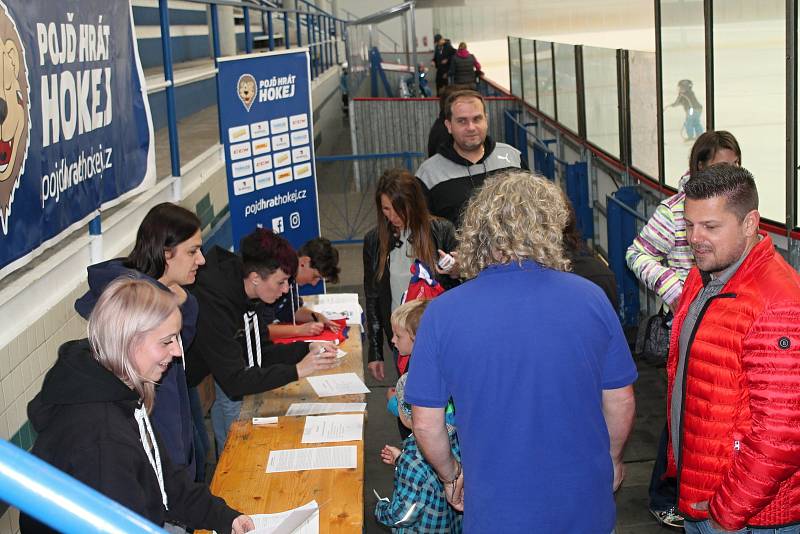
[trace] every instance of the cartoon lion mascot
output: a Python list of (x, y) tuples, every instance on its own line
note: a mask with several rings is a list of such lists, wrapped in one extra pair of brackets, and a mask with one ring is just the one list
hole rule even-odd
[(242, 74), (238, 80), (237, 87), (238, 95), (248, 112), (249, 111), (256, 96), (256, 80), (251, 74)]
[(0, 147), (0, 218), (4, 235), (8, 233), (8, 222), (15, 191), (19, 185), (19, 180), (23, 171), (28, 149), (30, 118), (30, 100), (24, 49), (15, 25), (4, 4), (0, 1), (0, 82)]

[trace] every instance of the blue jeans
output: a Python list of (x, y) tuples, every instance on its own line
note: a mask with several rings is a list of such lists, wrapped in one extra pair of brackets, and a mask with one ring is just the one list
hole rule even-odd
[(222, 454), (231, 424), (238, 419), (240, 412), (242, 401), (231, 400), (224, 392), (215, 380), (215, 394), (216, 398), (211, 410), (212, 427), (214, 431), (217, 450), (217, 458)]
[[(800, 524), (779, 528), (745, 528), (734, 532), (738, 534), (800, 534)], [(684, 528), (685, 534), (717, 534), (730, 531), (721, 531), (713, 528), (708, 520), (698, 522), (686, 520), (684, 523)]]
[(689, 140), (695, 139), (705, 131), (700, 121), (700, 113), (696, 110), (691, 110), (691, 112), (687, 112), (684, 124), (687, 136)]

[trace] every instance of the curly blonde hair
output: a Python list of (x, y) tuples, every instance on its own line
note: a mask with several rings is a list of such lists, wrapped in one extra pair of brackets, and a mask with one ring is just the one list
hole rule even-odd
[(560, 188), (543, 177), (519, 170), (514, 170), (499, 174), (487, 180), (468, 204), (458, 234), (459, 246), (457, 251), (462, 275), (470, 279), (490, 265), (531, 260), (551, 269), (566, 271), (571, 267), (562, 246), (564, 228), (568, 219), (568, 211)]

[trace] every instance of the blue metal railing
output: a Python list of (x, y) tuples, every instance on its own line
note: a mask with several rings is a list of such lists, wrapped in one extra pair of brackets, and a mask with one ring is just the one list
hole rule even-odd
[(0, 440), (0, 499), (64, 534), (110, 533), (115, 534), (165, 534), (164, 530), (142, 517), (7, 441)]
[[(253, 49), (253, 36), (250, 30), (250, 10), (256, 10), (266, 19), (268, 44), (269, 50), (275, 50), (275, 39), (273, 15), (282, 16), (284, 21), (284, 43), (287, 49), (291, 44), (288, 22), (291, 14), (296, 16), (296, 46), (302, 46), (301, 26), (305, 26), (307, 31), (307, 43), (312, 65), (312, 80), (316, 78), (333, 65), (333, 54), (329, 49), (336, 48), (336, 56), (338, 64), (338, 44), (343, 41), (345, 34), (343, 30), (344, 20), (338, 18), (305, 0), (299, 1), (307, 7), (305, 11), (281, 8), (265, 1), (260, 4), (246, 4), (239, 0), (186, 0), (192, 2), (210, 5), (213, 57), (215, 64), (221, 55), (220, 46), (218, 5), (241, 7), (245, 24), (245, 49), (249, 54)], [(181, 175), (181, 169), (173, 69), (173, 59), (170, 36), (168, 0), (159, 0), (159, 11), (162, 40), (163, 66), (166, 85), (167, 124), (169, 135), (171, 174), (177, 177)], [(338, 25), (341, 31), (334, 30), (323, 33), (322, 24), (334, 28)], [(327, 47), (329, 50), (327, 54), (322, 53)]]
[(645, 218), (635, 210), (641, 197), (634, 186), (628, 186), (618, 189), (613, 195), (606, 196), (608, 248), (609, 266), (613, 272), (617, 281), (620, 306), (620, 318), (624, 326), (638, 326), (640, 306), (640, 283), (632, 271), (628, 268), (625, 256), (627, 249), (638, 234), (637, 221), (646, 222)]

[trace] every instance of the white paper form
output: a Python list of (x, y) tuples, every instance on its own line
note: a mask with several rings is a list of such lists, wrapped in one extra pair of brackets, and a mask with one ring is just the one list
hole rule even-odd
[(358, 303), (358, 293), (331, 293), (329, 294), (323, 294), (317, 295), (317, 304), (339, 304)]
[(286, 413), (287, 416), (303, 416), (319, 414), (346, 413), (349, 412), (364, 412), (366, 409), (366, 403), (292, 403)]
[(357, 447), (353, 445), (340, 446), (294, 449), (271, 451), (267, 462), (266, 473), (273, 473), (312, 470), (356, 468), (357, 460)]
[(363, 414), (346, 414), (342, 415), (334, 415), (310, 416), (306, 418), (301, 443), (325, 443), (362, 440), (363, 436)]
[(365, 393), (371, 392), (356, 374), (352, 373), (344, 373), (316, 376), (310, 376), (306, 378), (318, 396), (323, 397)]
[(283, 512), (270, 514), (254, 514), (250, 516), (252, 518), (256, 528), (250, 534), (319, 534), (319, 508), (316, 501), (312, 501), (304, 505), (294, 509)]
[(345, 317), (348, 325), (361, 325), (361, 317), (363, 313), (363, 309), (358, 302), (358, 295), (354, 293), (346, 293), (342, 294), (323, 294), (317, 296), (317, 303), (311, 306), (312, 310), (321, 313), (330, 319), (336, 317)]

